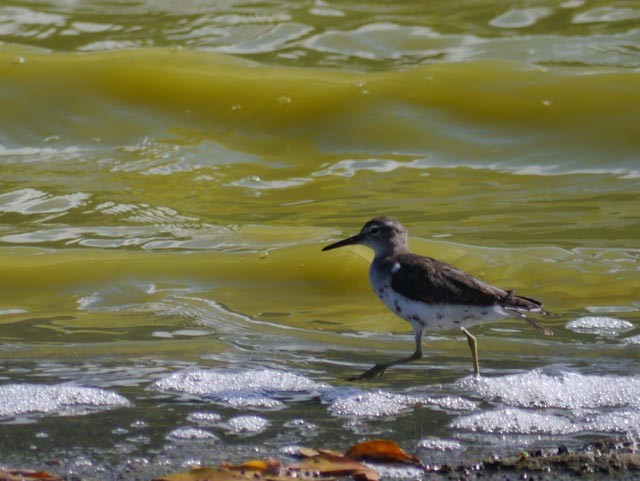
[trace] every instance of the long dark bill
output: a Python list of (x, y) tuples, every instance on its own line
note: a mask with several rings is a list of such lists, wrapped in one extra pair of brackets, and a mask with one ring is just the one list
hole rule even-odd
[(326, 246), (322, 248), (322, 251), (326, 251), (330, 250), (349, 245), (359, 244), (361, 239), (359, 234), (345, 239)]

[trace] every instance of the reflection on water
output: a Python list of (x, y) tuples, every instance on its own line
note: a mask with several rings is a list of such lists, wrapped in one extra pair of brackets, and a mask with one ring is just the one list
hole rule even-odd
[(529, 8), (507, 8), (499, 2), (466, 3), (464, 10), (449, 2), (405, 2), (393, 5), (384, 2), (370, 1), (363, 4), (317, 1), (265, 3), (257, 2), (250, 4), (234, 1), (216, 3), (191, 1), (182, 4), (179, 9), (170, 2), (145, 1), (68, 3), (51, 0), (35, 7), (20, 2), (9, 2), (0, 8), (0, 39), (63, 50), (94, 51), (159, 46), (171, 46), (245, 56), (285, 64), (324, 66), (342, 66), (346, 63), (366, 67), (413, 65), (424, 62), (450, 62), (500, 58), (546, 63), (579, 64), (638, 67), (638, 21), (640, 9), (622, 0), (603, 2), (590, 1), (562, 2), (542, 1)]
[[(0, 393), (0, 457), (5, 465), (53, 469), (71, 478), (96, 479), (135, 476), (144, 479), (196, 465), (291, 454), (294, 445), (341, 449), (363, 439), (390, 438), (432, 463), (477, 459), (487, 454), (578, 444), (602, 436), (638, 437), (640, 282), (638, 237), (640, 107), (638, 7), (622, 0), (586, 0), (515, 5), (493, 2), (345, 2), (50, 1), (4, 1), (0, 7)], [(387, 311), (370, 291), (366, 275), (370, 253), (357, 247), (324, 254), (320, 248), (382, 214), (395, 216), (409, 228), (413, 250), (451, 263), (491, 283), (542, 300), (554, 316), (544, 320), (556, 333), (545, 338), (519, 319), (476, 327), (483, 378), (473, 379), (465, 337), (456, 331), (424, 336), (424, 359), (364, 384), (344, 381), (376, 363), (406, 355), (414, 348), (410, 326)], [(385, 476), (415, 479), (418, 472), (398, 469)]]

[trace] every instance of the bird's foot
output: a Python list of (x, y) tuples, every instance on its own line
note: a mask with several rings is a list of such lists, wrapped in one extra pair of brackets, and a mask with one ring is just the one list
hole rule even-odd
[(367, 380), (376, 377), (380, 377), (384, 373), (388, 366), (380, 364), (375, 365), (358, 376), (354, 376), (347, 378), (347, 381), (354, 381)]

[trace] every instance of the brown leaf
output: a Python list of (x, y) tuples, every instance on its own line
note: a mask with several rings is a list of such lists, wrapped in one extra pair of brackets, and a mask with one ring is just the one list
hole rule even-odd
[(281, 463), (273, 458), (269, 458), (266, 460), (250, 460), (238, 465), (233, 465), (226, 463), (222, 463), (221, 467), (228, 470), (260, 472), (267, 472), (273, 474), (279, 474), (281, 467)]
[(318, 449), (318, 454), (323, 454), (329, 456), (345, 457), (344, 453), (332, 450), (324, 449)]
[(293, 471), (298, 471), (305, 476), (312, 476), (315, 474), (323, 476), (330, 476), (357, 475), (359, 480), (368, 481), (379, 481), (379, 474), (375, 470), (359, 462), (336, 453), (321, 451), (318, 455), (308, 457), (296, 464), (290, 465), (288, 468)]
[(397, 443), (387, 440), (373, 440), (360, 443), (353, 446), (349, 449), (345, 455), (348, 458), (356, 460), (366, 460), (379, 461), (391, 463), (396, 463), (415, 464), (423, 467), (421, 460), (414, 456), (407, 453), (399, 447)]
[(299, 447), (298, 450), (297, 455), (301, 457), (308, 457), (315, 456), (319, 454), (319, 451), (313, 448)]
[(247, 481), (249, 477), (242, 476), (242, 474), (233, 471), (223, 470), (215, 468), (198, 468), (186, 472), (170, 474), (163, 477), (154, 479), (153, 481)]
[(221, 463), (221, 469), (234, 470), (236, 471), (241, 470), (248, 469), (256, 471), (265, 471), (267, 468), (266, 462), (263, 460), (251, 460), (243, 462), (242, 464), (232, 464), (224, 462)]
[[(238, 470), (211, 468), (203, 468), (195, 469), (186, 472), (170, 474), (163, 477), (154, 479), (153, 481), (317, 481), (301, 476), (290, 476), (278, 474), (272, 474), (268, 472), (263, 472), (253, 469), (243, 469), (238, 466)], [(252, 466), (256, 461), (249, 461), (247, 466)], [(322, 481), (330, 481), (328, 478)], [(265, 464), (269, 464), (268, 460)]]
[(7, 471), (0, 469), (0, 481), (63, 481), (63, 478), (48, 472), (44, 471), (22, 470), (11, 470)]
[(355, 471), (353, 474), (354, 481), (379, 481), (381, 475), (377, 471), (371, 468), (367, 467), (367, 469), (359, 471)]

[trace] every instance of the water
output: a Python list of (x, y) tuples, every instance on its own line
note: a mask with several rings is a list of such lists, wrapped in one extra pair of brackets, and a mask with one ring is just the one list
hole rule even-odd
[[(357, 2), (182, 2), (0, 1), (0, 458), (4, 465), (44, 468), (86, 479), (149, 478), (190, 466), (274, 455), (283, 459), (292, 445), (345, 449), (359, 440), (390, 437), (429, 463), (474, 459), (487, 453), (580, 444), (604, 436), (637, 437), (639, 429), (637, 368), (640, 363), (640, 228), (638, 223), (640, 166), (640, 11), (634, 2), (589, 0), (503, 4), (499, 2)], [(359, 247), (322, 253), (320, 247), (357, 231), (367, 219), (392, 214), (408, 226), (413, 251), (445, 260), (492, 283), (544, 301), (555, 336), (546, 338), (518, 319), (476, 328), (483, 379), (474, 380), (465, 336), (453, 331), (425, 336), (424, 361), (390, 369), (382, 378), (365, 384), (344, 381), (375, 363), (410, 354), (414, 347), (409, 325), (386, 311), (367, 286), (369, 251)], [(406, 472), (388, 477), (416, 477)]]

